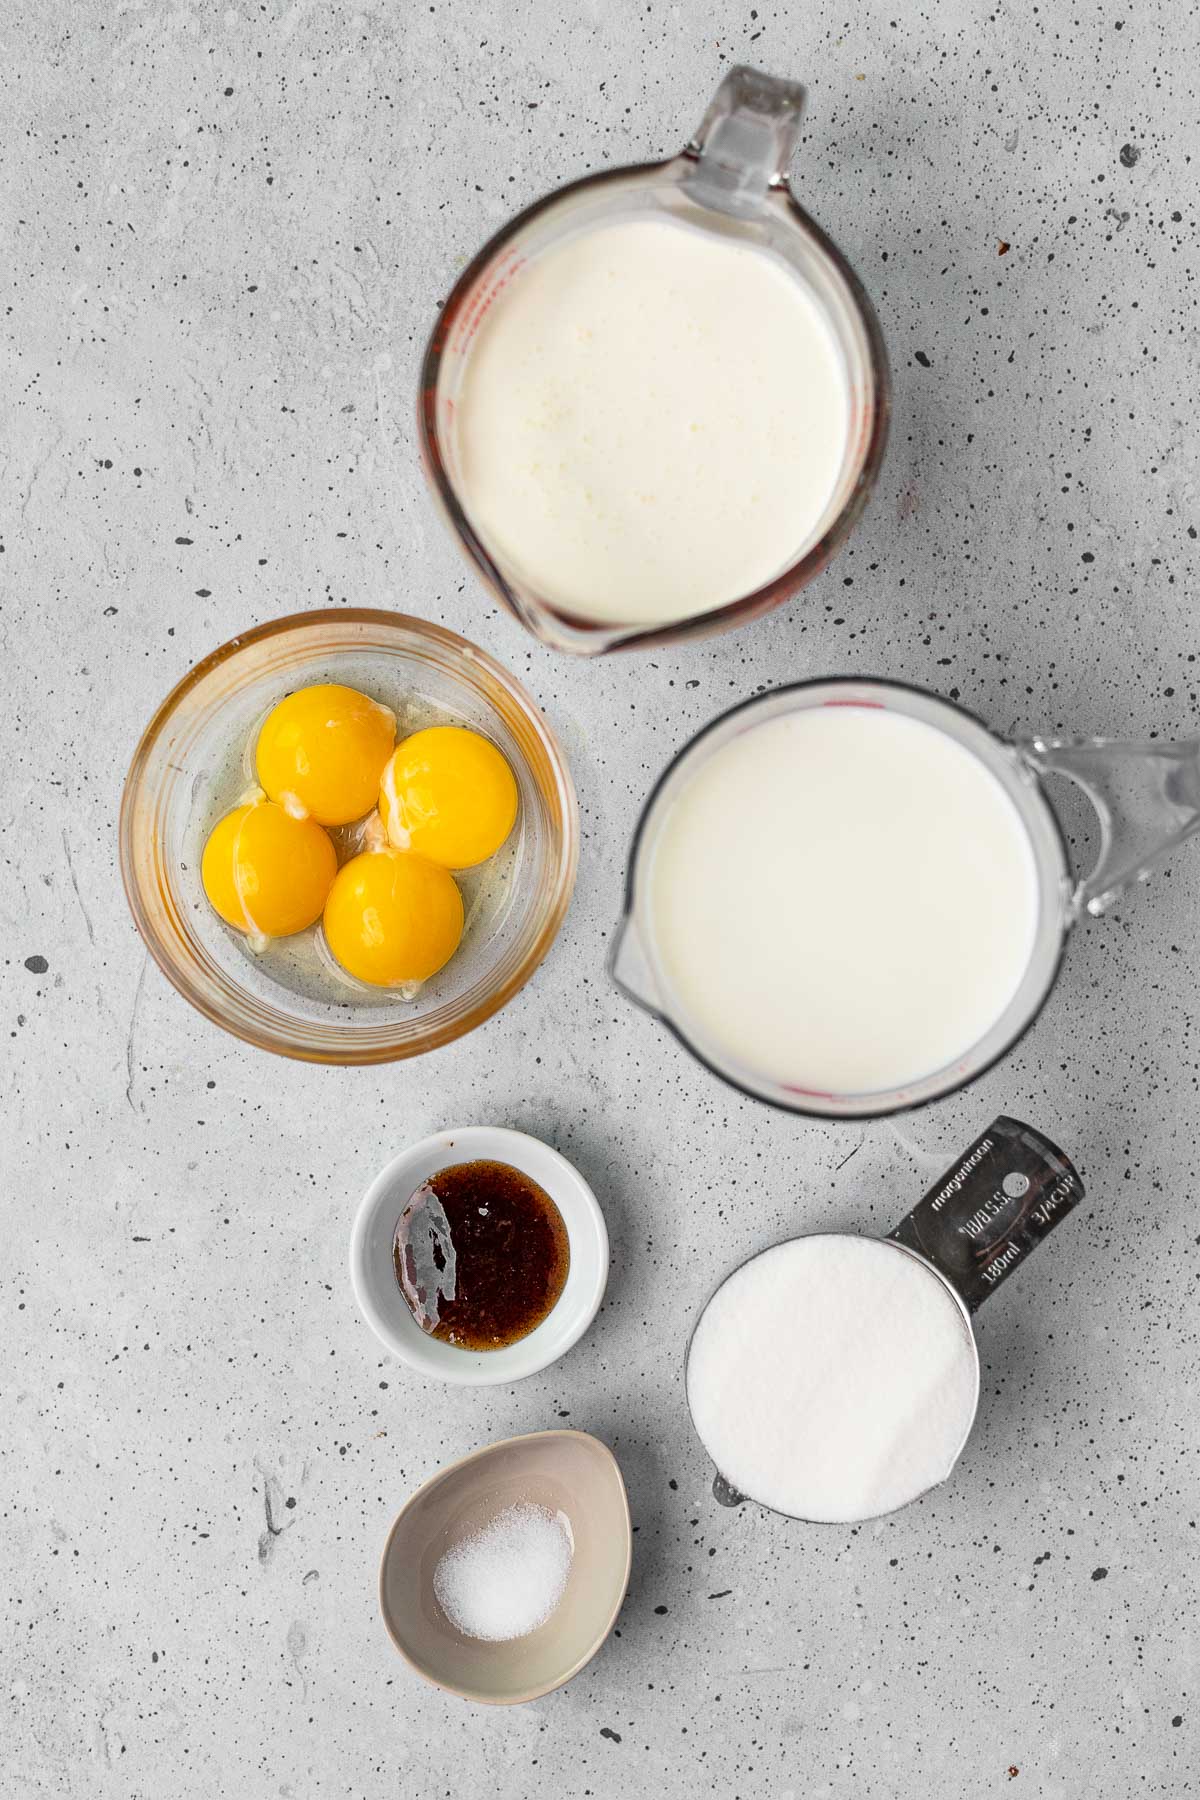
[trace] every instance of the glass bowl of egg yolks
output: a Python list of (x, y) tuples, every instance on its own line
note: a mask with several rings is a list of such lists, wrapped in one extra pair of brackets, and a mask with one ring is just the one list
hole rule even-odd
[[(484, 652), (442, 627), (399, 614), (360, 608), (299, 614), (249, 631), (221, 647), (190, 672), (157, 710), (135, 753), (123, 794), (119, 832), (122, 874), (136, 925), (158, 964), (181, 994), (215, 1023), (261, 1048), (305, 1060), (342, 1064), (380, 1063), (417, 1055), (458, 1038), (492, 1015), (527, 981), (552, 943), (570, 902), (578, 856), (578, 808), (564, 756), (536, 706), (513, 677)], [(393, 716), (398, 749), (452, 727), (455, 750), (494, 746), (516, 783), (516, 817), (502, 844), (474, 866), (455, 867), (452, 881), (461, 897), (461, 939), (443, 942), (446, 900), (424, 857), (362, 856), (372, 842), (405, 843), (404, 758), (389, 755), (381, 794), (377, 768), (296, 765), (290, 734), (271, 744), (268, 720), (290, 717), (281, 702), (327, 683), (351, 690)], [(361, 916), (381, 897), (372, 891), (385, 861), (395, 866), (400, 890), (421, 875), (412, 903), (426, 924), (398, 968), (358, 960)], [(228, 880), (229, 844), (264, 870), (266, 884), (250, 906), (278, 905), (278, 936), (238, 917), (244, 883)], [(447, 825), (446, 862), (467, 861), (495, 839), (491, 820), (469, 808)], [(283, 805), (241, 811), (264, 777)], [(366, 717), (349, 743), (370, 746), (380, 721)], [(313, 918), (306, 886), (326, 892), (324, 922)], [(422, 979), (399, 979), (423, 957), (439, 966)], [(467, 771), (472, 795), (486, 788), (487, 768)], [(331, 885), (321, 838), (332, 844), (339, 868)], [(332, 815), (360, 809), (370, 818), (334, 825)], [(302, 810), (312, 843), (287, 828)], [(296, 767), (316, 786), (294, 794)], [(278, 877), (278, 897), (266, 893), (271, 877)]]

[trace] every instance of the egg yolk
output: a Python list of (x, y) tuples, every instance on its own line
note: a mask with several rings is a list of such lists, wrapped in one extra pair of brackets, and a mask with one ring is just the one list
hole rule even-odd
[(450, 869), (466, 869), (481, 863), (502, 846), (512, 829), (518, 809), (518, 789), (510, 766), (495, 745), (474, 731), (459, 726), (438, 726), (419, 731), (402, 741), (384, 767), (379, 800), (380, 816), (390, 841), (396, 849), (410, 850)]
[(203, 851), (201, 874), (206, 895), (221, 918), (238, 930), (269, 938), (288, 936), (308, 928), (320, 915), (337, 870), (335, 850), (325, 830), (310, 820), (296, 818), (271, 801), (259, 800), (240, 805), (220, 820), (211, 833)]
[(429, 978), (446, 964), (457, 949), (463, 930), (463, 904), (457, 885), (446, 869), (420, 856), (388, 849), (360, 853), (339, 870), (324, 905), (324, 932), (330, 952), (346, 971), (368, 984), (386, 987)]
[(296, 690), (274, 708), (260, 730), (255, 751), (258, 779), (268, 796), (297, 817), (308, 817), (325, 826), (338, 826), (360, 818), (375, 806), (381, 773), (395, 742), (395, 716), (390, 709), (352, 688), (336, 684), (320, 684)]

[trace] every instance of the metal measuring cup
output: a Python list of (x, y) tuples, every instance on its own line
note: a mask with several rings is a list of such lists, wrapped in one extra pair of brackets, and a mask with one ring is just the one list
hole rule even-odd
[[(1035, 1127), (1001, 1115), (975, 1140), (884, 1240), (876, 1240), (893, 1248), (898, 1256), (913, 1257), (938, 1279), (960, 1314), (974, 1365), (974, 1399), (961, 1441), (945, 1472), (921, 1492), (927, 1492), (948, 1478), (969, 1437), (978, 1410), (979, 1356), (970, 1319), (982, 1304), (1084, 1197), (1083, 1185), (1069, 1158)], [(731, 1507), (750, 1499), (772, 1511), (782, 1510), (736, 1488), (719, 1469), (712, 1482), (714, 1498)], [(728, 1274), (706, 1304), (705, 1311), (727, 1282), (760, 1257), (772, 1254), (770, 1248), (747, 1260)], [(800, 1236), (835, 1236), (855, 1241), (857, 1233), (810, 1234)], [(689, 1396), (693, 1424), (702, 1439)], [(695, 1328), (687, 1352), (690, 1360)]]

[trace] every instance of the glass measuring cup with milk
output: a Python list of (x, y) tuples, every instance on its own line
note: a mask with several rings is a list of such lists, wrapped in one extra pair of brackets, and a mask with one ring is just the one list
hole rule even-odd
[(883, 454), (889, 405), (886, 359), (875, 316), (849, 264), (793, 199), (785, 174), (798, 137), (803, 89), (741, 67), (725, 77), (694, 140), (674, 159), (597, 174), (551, 194), (515, 218), (482, 249), (452, 290), (429, 343), (422, 372), (419, 423), (424, 461), (433, 488), (472, 562), (502, 601), (539, 637), (558, 648), (589, 652), (719, 630), (780, 604), (820, 571), (848, 532), (867, 497)]
[[(1097, 914), (1200, 826), (1200, 742), (1138, 745), (1083, 738), (1006, 743), (962, 708), (923, 690), (885, 681), (833, 678), (778, 689), (725, 713), (690, 742), (665, 772), (646, 805), (632, 845), (623, 919), (610, 963), (615, 982), (628, 997), (660, 1017), (699, 1059), (736, 1087), (784, 1108), (830, 1118), (876, 1116), (925, 1103), (968, 1083), (1008, 1051), (1039, 1013), (1053, 986), (1070, 928), (1082, 912)], [(1051, 773), (1070, 777), (1093, 801), (1100, 823), (1100, 860), (1082, 881), (1072, 875), (1061, 827), (1042, 786)]]

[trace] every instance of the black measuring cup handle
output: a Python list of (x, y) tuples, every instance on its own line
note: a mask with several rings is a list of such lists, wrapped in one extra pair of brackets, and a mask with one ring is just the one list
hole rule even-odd
[(1084, 1196), (1083, 1185), (1069, 1158), (1036, 1128), (1003, 1115), (992, 1122), (889, 1235), (892, 1240), (920, 1254), (947, 1279), (972, 1314)]

